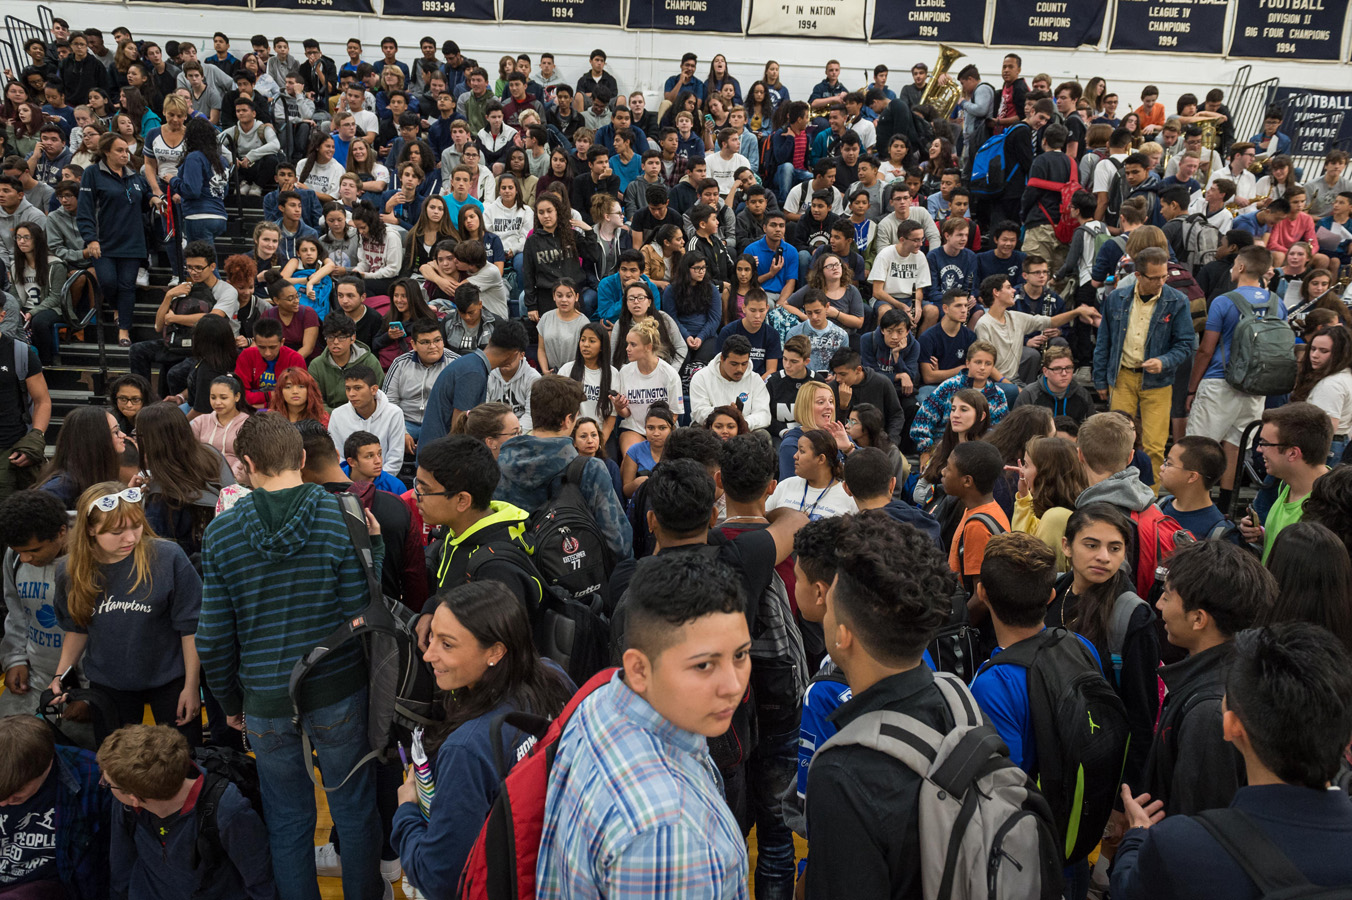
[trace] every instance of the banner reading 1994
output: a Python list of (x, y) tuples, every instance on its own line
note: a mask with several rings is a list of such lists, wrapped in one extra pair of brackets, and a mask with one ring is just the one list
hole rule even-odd
[(504, 0), (502, 15), (503, 21), (517, 21), (582, 25), (621, 26), (620, 0)]
[(991, 46), (1057, 47), (1072, 48), (1084, 45), (1096, 45), (1101, 39), (1107, 0), (995, 0), (995, 11), (991, 42)]
[(792, 37), (823, 37), (859, 40), (865, 39), (865, 15), (867, 0), (752, 0), (747, 34)]
[(1349, 0), (1236, 0), (1233, 32), (1229, 52), (1229, 56), (1310, 61), (1338, 61), (1342, 45), (1342, 29)]
[(724, 0), (629, 0), (626, 28), (635, 30), (646, 29), (682, 32), (705, 32), (738, 34), (742, 32), (741, 3)]
[(974, 3), (970, 0), (876, 0), (871, 40), (927, 41), (951, 44), (979, 44), (983, 42), (984, 18), (984, 2)]
[(1149, 51), (1204, 55), (1220, 55), (1224, 48), (1224, 29), (1228, 0), (1116, 0), (1115, 19), (1109, 49), (1116, 51)]

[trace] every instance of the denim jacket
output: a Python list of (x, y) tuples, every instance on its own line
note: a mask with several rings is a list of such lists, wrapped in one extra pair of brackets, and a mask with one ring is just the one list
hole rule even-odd
[[(1164, 365), (1161, 373), (1143, 373), (1142, 387), (1149, 390), (1173, 385), (1176, 369), (1190, 360), (1197, 349), (1197, 339), (1192, 323), (1189, 300), (1179, 291), (1165, 284), (1152, 316), (1145, 343), (1144, 359), (1159, 358)], [(1115, 386), (1134, 297), (1134, 286), (1113, 291), (1103, 301), (1102, 318), (1093, 361), (1093, 381), (1096, 389), (1102, 390)]]

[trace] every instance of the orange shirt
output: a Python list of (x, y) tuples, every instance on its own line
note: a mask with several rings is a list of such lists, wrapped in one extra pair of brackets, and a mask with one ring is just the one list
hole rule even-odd
[(1141, 122), (1142, 128), (1152, 125), (1162, 128), (1166, 120), (1166, 112), (1163, 104), (1156, 101), (1150, 113), (1146, 112), (1143, 105), (1135, 110)]
[[(979, 575), (986, 545), (991, 533), (984, 523), (970, 521), (972, 516), (979, 513), (984, 513), (989, 515), (1007, 531), (1011, 528), (1008, 518), (998, 503), (992, 500), (991, 502), (966, 510), (953, 537), (949, 555), (950, 570), (965, 578)], [(960, 545), (962, 549), (962, 558), (958, 559)]]

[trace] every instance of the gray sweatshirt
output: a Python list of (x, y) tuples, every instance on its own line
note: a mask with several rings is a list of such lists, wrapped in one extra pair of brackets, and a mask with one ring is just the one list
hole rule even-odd
[(25, 663), (30, 667), (30, 684), (42, 686), (49, 684), (56, 675), (65, 631), (58, 624), (54, 601), (56, 590), (56, 563), (43, 567), (36, 567), (19, 562), (14, 550), (6, 550), (3, 559), (4, 572), (3, 585), (6, 614), (4, 622), (4, 637), (0, 644), (0, 669), (6, 670)]
[(76, 217), (63, 209), (59, 208), (48, 215), (46, 229), (50, 253), (71, 268), (83, 268), (89, 266), (89, 261), (82, 255), (85, 243), (80, 234)]
[(178, 544), (164, 539), (149, 539), (149, 583), (136, 586), (135, 553), (118, 563), (101, 567), (105, 586), (95, 601), (95, 612), (86, 626), (80, 626), (71, 619), (68, 607), (68, 580), (66, 559), (57, 563), (55, 605), (58, 624), (68, 632), (89, 635), (83, 667), (90, 682), (120, 690), (144, 690), (160, 687), (185, 674), (181, 638), (196, 633), (202, 593), (201, 579)]
[(243, 156), (252, 164), (267, 156), (281, 154), (281, 149), (279, 139), (275, 130), (270, 124), (255, 122), (254, 130), (246, 131), (238, 124), (221, 132), (219, 139), (220, 143), (228, 147), (233, 143), (236, 157)]

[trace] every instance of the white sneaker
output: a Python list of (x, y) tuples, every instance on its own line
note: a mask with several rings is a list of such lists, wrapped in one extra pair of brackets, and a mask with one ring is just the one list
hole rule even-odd
[(402, 878), (401, 885), (404, 895), (409, 900), (425, 900), (425, 896), (412, 885), (406, 876)]
[(382, 900), (394, 900), (393, 885), (387, 881), (383, 881), (383, 891)]
[(141, 287), (148, 287), (150, 282), (149, 279), (149, 273), (147, 269), (141, 266), (138, 270), (135, 282), (136, 286)]
[(341, 877), (342, 873), (341, 859), (335, 847), (331, 842), (324, 845), (315, 847), (315, 863), (318, 877)]
[(182, 281), (179, 277), (175, 275), (170, 277), (167, 287), (172, 287), (177, 285)]
[(380, 860), (380, 869), (382, 877), (388, 882), (393, 883), (397, 882), (403, 877), (403, 872), (400, 860), (397, 858), (393, 860)]

